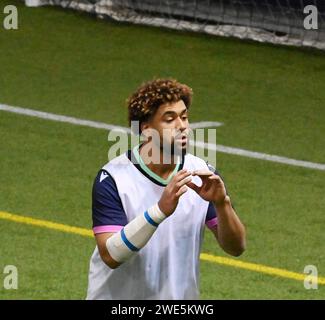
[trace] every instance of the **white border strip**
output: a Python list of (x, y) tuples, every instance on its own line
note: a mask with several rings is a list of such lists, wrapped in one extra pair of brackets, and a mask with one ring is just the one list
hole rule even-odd
[[(322, 164), (305, 161), (292, 159), (290, 158), (262, 153), (237, 148), (220, 145), (218, 144), (216, 145), (199, 141), (195, 142), (196, 146), (206, 149), (210, 149), (211, 150), (229, 154), (236, 155), (268, 161), (280, 163), (289, 165), (302, 167), (325, 171), (325, 164)], [(190, 141), (193, 143), (195, 141)]]
[[(316, 163), (292, 159), (280, 156), (256, 152), (237, 148), (218, 145), (196, 141), (197, 142), (191, 141), (191, 143), (195, 143), (196, 146), (202, 148), (229, 154), (242, 156), (257, 159), (301, 167), (325, 171), (325, 164)], [(129, 128), (98, 122), (86, 120), (60, 115), (40, 111), (0, 104), (0, 110), (44, 119), (68, 123), (76, 125), (108, 130), (114, 130), (128, 133), (132, 133)], [(191, 127), (202, 128), (202, 125), (207, 126), (213, 126), (213, 122), (204, 122), (200, 123), (193, 123)], [(216, 122), (214, 126), (219, 126), (223, 124)]]
[(190, 125), (191, 129), (205, 128), (212, 127), (218, 127), (223, 126), (223, 123), (219, 122), (211, 121), (203, 121), (201, 122), (191, 123)]
[(113, 130), (131, 133), (131, 129), (123, 127), (104, 123), (87, 120), (80, 119), (72, 117), (44, 112), (25, 108), (9, 106), (10, 105), (0, 104), (0, 110), (6, 111), (19, 114), (40, 118), (53, 121), (64, 122), (76, 125), (84, 126), (101, 129), (109, 130)]

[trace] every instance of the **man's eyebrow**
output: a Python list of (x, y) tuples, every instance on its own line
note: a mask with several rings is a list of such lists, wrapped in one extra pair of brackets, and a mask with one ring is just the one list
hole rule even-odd
[[(178, 114), (174, 111), (167, 111), (161, 116), (171, 115)], [(186, 107), (185, 109), (182, 110), (180, 114), (182, 115), (183, 114), (187, 112), (188, 111)]]

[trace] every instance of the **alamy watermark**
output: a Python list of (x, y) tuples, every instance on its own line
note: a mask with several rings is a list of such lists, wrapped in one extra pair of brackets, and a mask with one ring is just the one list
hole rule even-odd
[(316, 6), (314, 5), (307, 5), (306, 7), (305, 5), (303, 12), (307, 15), (304, 19), (303, 25), (306, 30), (317, 30), (318, 28), (318, 10)]
[[(185, 154), (190, 153), (204, 160), (214, 166), (216, 165), (216, 153), (214, 150), (204, 147), (208, 144), (216, 145), (216, 128), (211, 128), (207, 129), (199, 128), (194, 131), (190, 129), (187, 129), (183, 131), (178, 131), (175, 129), (164, 129), (159, 132), (156, 130), (152, 128), (145, 130), (140, 134), (129, 134), (120, 130), (111, 130), (108, 134), (108, 141), (113, 142), (108, 151), (108, 162), (119, 156), (123, 152), (127, 150), (131, 150), (138, 145), (143, 144), (142, 154), (146, 156), (140, 159), (146, 164), (152, 163), (155, 164), (166, 164), (177, 163), (179, 158)], [(134, 128), (139, 127), (138, 121), (133, 121), (131, 126), (134, 133)], [(138, 162), (139, 159), (135, 158), (136, 159), (131, 158), (132, 162)], [(125, 164), (129, 163), (127, 160)]]
[(14, 290), (18, 289), (18, 270), (16, 266), (12, 265), (6, 265), (3, 270), (3, 276), (4, 274), (3, 281), (3, 288), (7, 290), (11, 290), (14, 289)]
[(304, 269), (304, 273), (307, 274), (304, 280), (304, 286), (306, 290), (314, 289), (314, 290), (318, 289), (318, 271), (316, 266), (312, 265), (306, 265)]
[(6, 5), (3, 9), (3, 15), (4, 13), (3, 22), (3, 28), (7, 30), (17, 30), (18, 28), (18, 10), (16, 6), (12, 5)]

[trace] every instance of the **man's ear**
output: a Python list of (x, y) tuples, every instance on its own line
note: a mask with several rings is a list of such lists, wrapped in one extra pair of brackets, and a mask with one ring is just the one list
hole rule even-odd
[(141, 123), (140, 127), (141, 131), (141, 135), (145, 138), (146, 141), (148, 138), (147, 131), (150, 127), (148, 123), (149, 122), (144, 122), (142, 123)]

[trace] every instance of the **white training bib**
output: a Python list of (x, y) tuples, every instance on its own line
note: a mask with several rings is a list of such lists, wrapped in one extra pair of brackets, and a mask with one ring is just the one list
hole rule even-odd
[[(192, 189), (188, 188), (187, 192), (181, 196), (175, 212), (161, 223), (147, 244), (129, 260), (116, 269), (110, 269), (102, 260), (96, 247), (90, 262), (89, 282), (87, 299), (199, 299), (199, 258), (205, 224), (206, 215), (209, 203), (198, 196)], [(165, 187), (156, 183), (137, 168), (128, 158), (127, 154), (123, 154), (108, 163), (103, 167), (114, 179), (126, 215), (129, 222), (159, 201)], [(191, 154), (187, 154), (184, 161), (183, 168), (192, 171), (200, 169), (208, 169), (205, 161)], [(201, 179), (194, 175), (193, 182), (200, 185)]]

